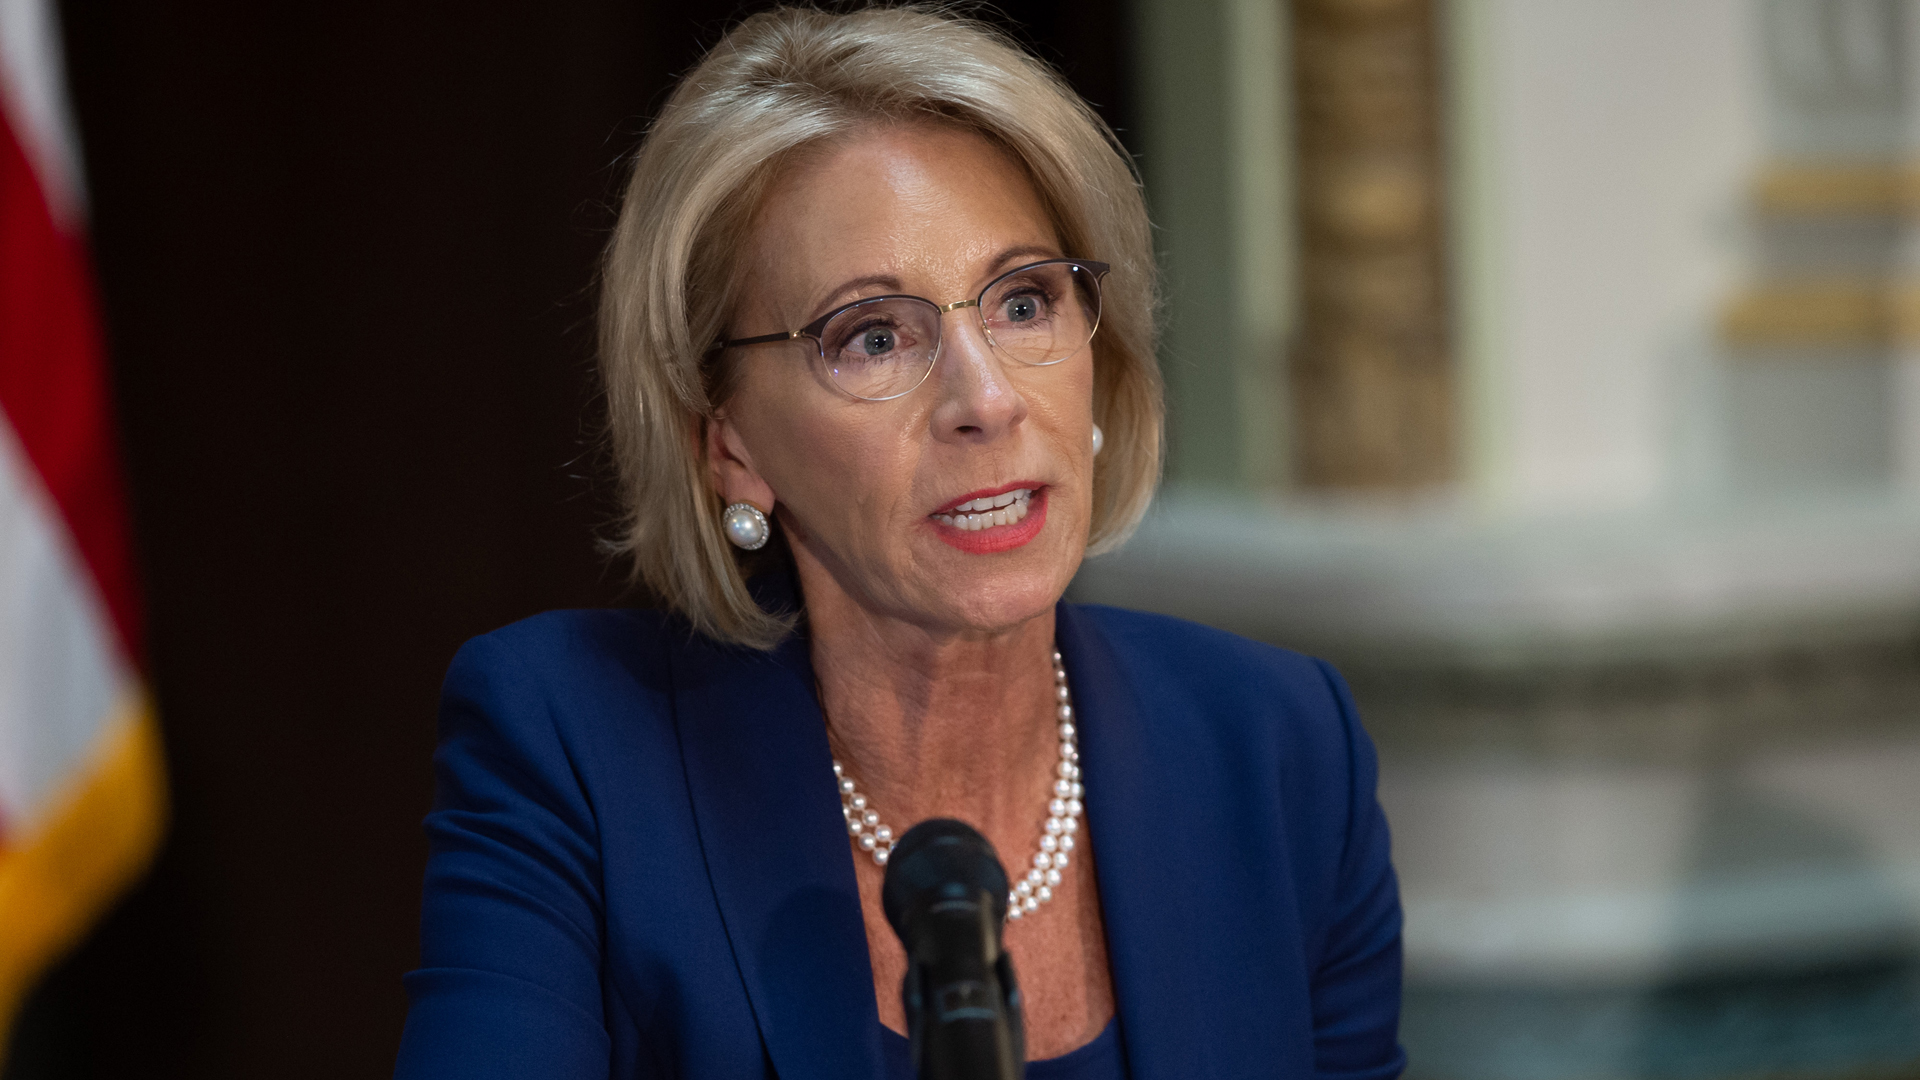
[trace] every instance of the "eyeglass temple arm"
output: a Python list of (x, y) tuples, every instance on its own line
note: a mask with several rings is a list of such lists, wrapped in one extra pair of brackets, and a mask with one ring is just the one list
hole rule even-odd
[(767, 343), (783, 342), (795, 339), (801, 336), (806, 332), (802, 329), (747, 338), (716, 342), (711, 351), (719, 351), (725, 349)]

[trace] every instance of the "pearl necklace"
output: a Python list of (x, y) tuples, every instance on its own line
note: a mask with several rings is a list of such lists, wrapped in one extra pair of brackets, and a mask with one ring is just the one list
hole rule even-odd
[[(1083, 811), (1083, 793), (1071, 697), (1060, 652), (1052, 652), (1055, 683), (1054, 693), (1060, 745), (1048, 813), (1031, 866), (1008, 894), (1008, 919), (1017, 920), (1053, 899), (1054, 889), (1061, 885), (1073, 851)], [(876, 866), (886, 866), (896, 837), (837, 759), (833, 766), (850, 835), (859, 849), (869, 854)]]

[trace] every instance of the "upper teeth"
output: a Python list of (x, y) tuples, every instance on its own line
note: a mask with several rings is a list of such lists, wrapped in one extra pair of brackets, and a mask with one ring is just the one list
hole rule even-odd
[(942, 524), (966, 530), (976, 530), (1018, 522), (1027, 515), (1032, 489), (1017, 489), (997, 495), (977, 498), (958, 505), (950, 511), (932, 515), (934, 520)]
[(1018, 500), (1024, 500), (1030, 497), (1032, 491), (1025, 489), (1017, 489), (997, 495), (981, 497), (956, 506), (950, 513), (981, 512), (1007, 506)]

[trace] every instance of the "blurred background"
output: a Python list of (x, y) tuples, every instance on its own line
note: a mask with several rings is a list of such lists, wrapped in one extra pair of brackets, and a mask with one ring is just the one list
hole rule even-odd
[[(1906, 0), (1009, 0), (984, 11), (1058, 66), (1118, 130), (1144, 175), (1167, 273), (1168, 485), (1136, 541), (1081, 572), (1075, 598), (1169, 611), (1333, 658), (1349, 676), (1377, 742), (1406, 905), (1409, 1075), (1422, 1078), (1920, 1077), (1920, 2)], [(593, 541), (609, 514), (592, 367), (593, 265), (613, 219), (621, 168), (671, 81), (753, 3), (391, 4), (267, 10), (256, 5), (97, 0), (61, 6), (170, 779), (174, 819), (155, 868), (36, 989), (16, 1030), (3, 1078), (375, 1076), (390, 1072), (413, 962), (438, 680), (461, 640), (542, 609), (630, 600)]]

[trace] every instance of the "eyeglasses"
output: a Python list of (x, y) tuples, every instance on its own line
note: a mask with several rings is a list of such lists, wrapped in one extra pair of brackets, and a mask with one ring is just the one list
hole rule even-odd
[(990, 282), (976, 298), (943, 305), (912, 295), (886, 295), (859, 300), (836, 308), (801, 329), (716, 343), (712, 351), (807, 338), (814, 340), (819, 373), (834, 387), (861, 401), (886, 401), (910, 393), (925, 381), (940, 354), (942, 314), (969, 306), (978, 309), (985, 338), (997, 352), (1025, 366), (1045, 366), (1062, 362), (1088, 344), (1098, 326), (1101, 312), (1101, 281), (1111, 268), (1105, 263), (1055, 258), (1018, 267)]

